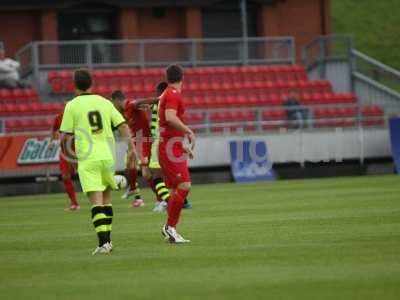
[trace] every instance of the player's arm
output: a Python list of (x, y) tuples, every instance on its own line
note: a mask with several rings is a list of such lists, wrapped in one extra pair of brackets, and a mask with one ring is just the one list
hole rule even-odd
[(124, 123), (117, 127), (122, 139), (127, 142), (128, 146), (128, 151), (135, 151), (133, 141), (129, 127), (126, 123)]
[(60, 136), (60, 132), (58, 126), (57, 127), (58, 119), (58, 115), (54, 120), (51, 128), (50, 135), (51, 140), (58, 140)]
[[(77, 158), (75, 151), (73, 150), (74, 140), (74, 134), (70, 133), (62, 133), (61, 131), (61, 147), (62, 151), (69, 159), (76, 160)], [(73, 161), (69, 161), (70, 163), (74, 163)]]
[(129, 127), (126, 123), (125, 119), (124, 118), (118, 110), (111, 103), (110, 107), (110, 111), (112, 126), (113, 129), (118, 129), (122, 139), (128, 144), (128, 153), (135, 153), (135, 149), (131, 135), (131, 133)]
[(68, 157), (76, 159), (76, 155), (74, 151), (73, 152), (74, 136), (74, 124), (73, 113), (69, 102), (65, 107), (63, 117), (59, 131), (61, 135), (61, 146), (63, 150), (63, 151)]
[(137, 99), (134, 101), (133, 102), (133, 108), (136, 109), (140, 109), (142, 107), (147, 105), (158, 104), (159, 100), (159, 99), (157, 96), (156, 98), (152, 97), (151, 98), (147, 98)]
[(50, 132), (50, 140), (49, 149), (53, 149), (53, 148), (55, 145), (53, 141), (55, 141), (59, 140), (60, 136), (60, 131), (56, 128), (53, 126), (52, 125)]
[(60, 134), (59, 130), (54, 130), (52, 127), (50, 136), (51, 140), (58, 140), (60, 136)]
[(191, 149), (193, 150), (195, 146), (195, 143), (196, 139), (194, 134), (192, 130), (186, 125), (180, 119), (177, 115), (177, 111), (174, 109), (169, 108), (165, 110), (165, 119), (169, 126), (170, 126), (177, 130), (181, 131), (189, 136), (188, 137), (188, 138), (191, 145)]

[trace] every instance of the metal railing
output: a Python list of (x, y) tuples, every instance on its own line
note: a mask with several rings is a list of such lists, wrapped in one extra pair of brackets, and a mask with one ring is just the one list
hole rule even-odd
[(23, 73), (30, 71), (37, 73), (38, 70), (82, 67), (95, 68), (120, 67), (144, 67), (163, 66), (173, 62), (179, 63), (185, 66), (218, 65), (225, 65), (230, 64), (239, 65), (269, 63), (295, 63), (295, 46), (293, 37), (251, 37), (246, 39), (238, 38), (173, 39), (116, 40), (65, 41), (39, 41), (30, 43), (17, 52), (16, 56), (22, 65)]
[(374, 104), (382, 106), (390, 106), (392, 109), (385, 109), (385, 113), (389, 114), (398, 113), (400, 105), (400, 72), (354, 49), (351, 36), (347, 35), (335, 36), (326, 36), (317, 38), (304, 47), (303, 52), (303, 58), (306, 69), (309, 75), (314, 79), (329, 79), (332, 83), (334, 87), (342, 87), (347, 85), (350, 90), (356, 94), (361, 105), (370, 104)]
[(376, 60), (354, 49), (352, 50), (353, 62), (353, 75), (359, 78), (364, 78), (366, 77), (372, 80), (379, 85), (384, 86), (400, 94), (400, 71), (399, 71)]
[(346, 61), (351, 64), (351, 54), (353, 47), (353, 41), (351, 35), (330, 35), (328, 36), (321, 36), (313, 40), (309, 43), (304, 46), (302, 54), (303, 58), (303, 62), (307, 71), (314, 69), (318, 69), (320, 79), (326, 79), (326, 63), (329, 61)]

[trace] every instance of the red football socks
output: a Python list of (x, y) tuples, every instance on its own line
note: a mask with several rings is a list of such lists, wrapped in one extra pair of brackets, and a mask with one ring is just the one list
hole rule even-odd
[(179, 221), (181, 210), (182, 210), (184, 201), (187, 196), (189, 192), (188, 190), (184, 190), (176, 188), (173, 192), (168, 202), (168, 216), (167, 225), (175, 228)]
[(135, 169), (128, 169), (127, 171), (129, 182), (130, 187), (132, 191), (136, 189), (137, 172), (137, 170)]
[(72, 179), (65, 179), (67, 180), (63, 180), (64, 187), (65, 191), (68, 195), (70, 199), (70, 203), (71, 207), (73, 205), (77, 206), (79, 205), (76, 198), (76, 195)]

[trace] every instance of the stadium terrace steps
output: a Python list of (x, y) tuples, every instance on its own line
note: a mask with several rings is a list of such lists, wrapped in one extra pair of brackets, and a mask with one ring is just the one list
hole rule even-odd
[(6, 104), (17, 103), (23, 103), (38, 102), (39, 100), (39, 96), (36, 90), (32, 89), (0, 89), (0, 105)]
[(24, 103), (20, 104), (6, 104), (0, 105), (0, 117), (13, 117), (30, 116), (34, 117), (36, 116), (51, 115), (53, 116), (58, 113), (62, 111), (64, 106), (63, 103)]
[[(295, 65), (276, 65), (266, 66), (242, 66), (185, 68), (185, 79), (189, 87), (198, 85), (206, 87), (221, 84), (238, 83), (269, 82), (306, 81), (307, 77), (303, 66)], [(163, 69), (155, 68), (149, 68), (147, 69), (104, 70), (94, 70), (94, 77), (95, 89), (98, 88), (102, 91), (106, 89), (112, 90), (116, 88), (128, 87), (138, 87), (132, 91), (137, 92), (153, 92), (155, 84), (162, 80), (163, 76)], [(72, 71), (54, 71), (48, 73), (48, 82), (53, 93), (69, 93), (73, 92), (72, 76)]]
[(23, 132), (44, 131), (50, 131), (51, 126), (53, 121), (53, 116), (52, 118), (38, 119), (18, 119), (6, 120), (5, 126), (7, 132)]
[[(188, 110), (186, 120), (198, 132), (201, 125), (207, 124), (211, 132), (221, 132), (225, 128), (232, 130), (241, 129), (245, 131), (253, 131), (257, 129), (272, 130), (288, 127), (287, 114), (283, 106), (285, 99), (290, 92), (296, 92), (300, 103), (308, 109), (309, 116), (314, 118), (313, 126), (317, 128), (336, 127), (354, 127), (359, 116), (363, 117), (362, 126), (382, 126), (384, 122), (384, 111), (378, 106), (365, 106), (358, 109), (357, 97), (351, 93), (334, 93), (330, 82), (325, 80), (308, 80), (303, 65), (260, 65), (258, 66), (225, 66), (186, 68), (184, 96)], [(0, 90), (0, 118), (4, 119), (6, 132), (35, 131), (49, 130), (54, 115), (63, 109), (63, 104), (40, 102), (38, 94), (34, 89), (17, 89), (15, 90)], [(96, 70), (93, 73), (94, 81), (93, 92), (108, 97), (114, 89), (121, 89), (130, 97), (146, 97), (154, 95), (154, 86), (163, 79), (163, 69), (157, 68), (142, 69)], [(61, 70), (48, 72), (49, 89), (54, 96), (73, 95), (72, 71)], [(218, 110), (206, 114), (209, 109)], [(227, 108), (235, 111), (223, 111)]]
[(49, 131), (51, 127), (52, 121), (54, 119), (54, 115), (62, 111), (64, 106), (62, 103), (46, 103), (40, 102), (39, 96), (36, 90), (32, 89), (16, 89), (12, 90), (4, 89), (0, 89), (0, 118), (4, 120), (4, 128), (6, 133), (15, 132)]

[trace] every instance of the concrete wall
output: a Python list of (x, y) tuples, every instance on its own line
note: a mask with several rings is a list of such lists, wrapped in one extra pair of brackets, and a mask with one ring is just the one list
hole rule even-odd
[[(386, 128), (382, 129), (361, 129), (331, 129), (315, 131), (272, 132), (264, 135), (235, 135), (198, 137), (197, 145), (195, 151), (195, 158), (189, 162), (190, 167), (219, 167), (230, 166), (229, 142), (240, 140), (261, 140), (267, 143), (270, 158), (273, 163), (298, 163), (303, 164), (307, 162), (311, 162), (315, 163), (332, 161), (357, 160), (361, 162), (365, 159), (369, 159), (387, 157), (391, 157), (391, 153), (389, 135)], [(124, 167), (124, 158), (125, 149), (124, 145), (118, 143), (117, 152), (118, 162), (117, 169), (121, 171)]]
[(332, 85), (334, 92), (338, 93), (345, 92), (352, 92), (352, 80), (350, 72), (351, 72), (349, 64), (347, 61), (327, 61), (327, 62), (317, 65), (308, 71), (308, 78), (311, 80), (316, 80), (325, 79), (330, 81)]

